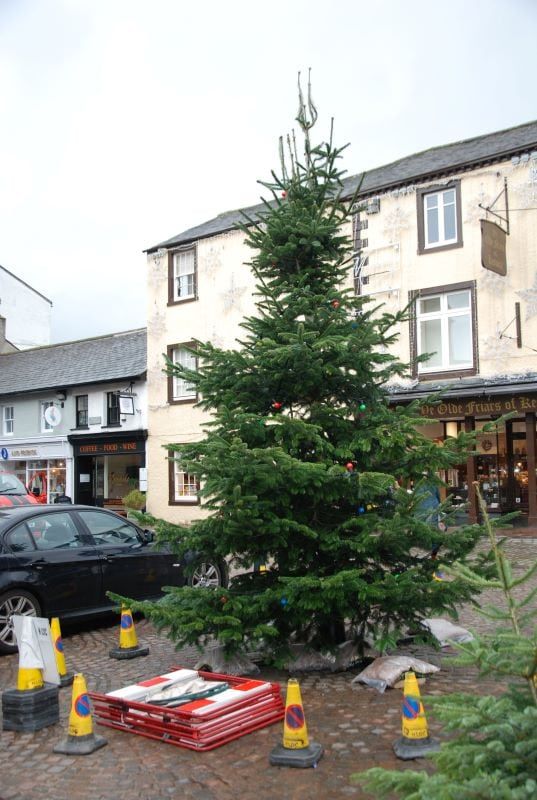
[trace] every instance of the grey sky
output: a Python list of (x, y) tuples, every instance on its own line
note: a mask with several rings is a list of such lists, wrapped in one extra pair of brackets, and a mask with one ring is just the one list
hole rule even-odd
[(277, 165), (277, 137), (291, 128), (296, 110), (296, 72), (312, 66), (314, 96), (321, 113), (317, 135), (326, 135), (330, 116), (335, 117), (337, 143), (351, 142), (344, 165), (350, 174), (444, 143), (516, 125), (536, 118), (537, 4), (534, 0), (452, 0), (448, 3), (386, 0), (273, 0), (269, 3), (150, 0), (0, 0), (0, 263), (53, 300), (53, 341), (66, 340), (145, 325), (145, 248), (228, 209), (257, 202), (260, 190), (255, 182)]

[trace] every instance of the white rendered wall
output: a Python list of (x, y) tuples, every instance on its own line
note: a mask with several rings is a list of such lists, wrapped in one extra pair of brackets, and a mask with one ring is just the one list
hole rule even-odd
[(6, 339), (20, 349), (26, 349), (50, 344), (51, 332), (51, 302), (42, 296), (6, 270), (0, 266), (0, 314), (6, 318)]

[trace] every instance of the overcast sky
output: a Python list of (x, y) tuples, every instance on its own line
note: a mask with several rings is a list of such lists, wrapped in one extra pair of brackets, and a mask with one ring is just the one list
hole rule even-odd
[(331, 115), (335, 117), (336, 143), (350, 142), (345, 164), (350, 175), (430, 147), (513, 126), (537, 118), (537, 0), (404, 0), (272, 0), (263, 3), (244, 0), (182, 2), (178, 0), (0, 0), (0, 263), (53, 301), (53, 341), (64, 341), (145, 325), (146, 258), (141, 251), (221, 212), (257, 202), (261, 191), (256, 182), (277, 165), (277, 139), (291, 128), (296, 111), (296, 73), (312, 67), (314, 97), (319, 108), (318, 138), (326, 136)]

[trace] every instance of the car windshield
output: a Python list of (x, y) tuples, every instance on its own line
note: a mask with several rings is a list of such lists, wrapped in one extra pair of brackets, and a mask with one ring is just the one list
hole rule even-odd
[(4, 472), (0, 472), (0, 495), (26, 495), (27, 491), (21, 481), (13, 474)]

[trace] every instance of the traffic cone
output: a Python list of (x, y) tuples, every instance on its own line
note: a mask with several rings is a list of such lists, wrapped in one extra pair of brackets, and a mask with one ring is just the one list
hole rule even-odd
[(394, 742), (393, 748), (397, 757), (404, 760), (409, 760), (423, 757), (440, 749), (439, 742), (429, 737), (427, 724), (417, 679), (414, 672), (406, 672), (403, 691), (402, 724), (402, 736)]
[(120, 628), (119, 647), (113, 649), (109, 651), (109, 656), (118, 660), (129, 659), (141, 656), (147, 656), (149, 653), (149, 648), (139, 646), (133, 620), (132, 613), (129, 609), (122, 608), (121, 617)]
[(59, 721), (58, 686), (44, 683), (43, 676), (44, 663), (34, 631), (32, 618), (23, 616), (19, 644), (19, 664), (16, 689), (6, 689), (2, 695), (3, 730), (22, 731), (27, 732), (40, 730)]
[(50, 625), (57, 668), (60, 679), (60, 685), (63, 687), (73, 684), (74, 673), (70, 672), (67, 672), (60, 626), (59, 619), (57, 618), (52, 618)]
[(95, 735), (93, 729), (90, 703), (85, 680), (82, 674), (75, 674), (73, 684), (71, 708), (67, 738), (53, 748), (53, 752), (72, 755), (84, 755), (89, 754), (106, 745), (107, 741), (104, 737)]
[(317, 743), (309, 741), (299, 685), (297, 679), (288, 679), (284, 725), (283, 744), (275, 747), (270, 754), (270, 765), (287, 766), (303, 768), (310, 767), (315, 767), (322, 756), (324, 751), (323, 746)]

